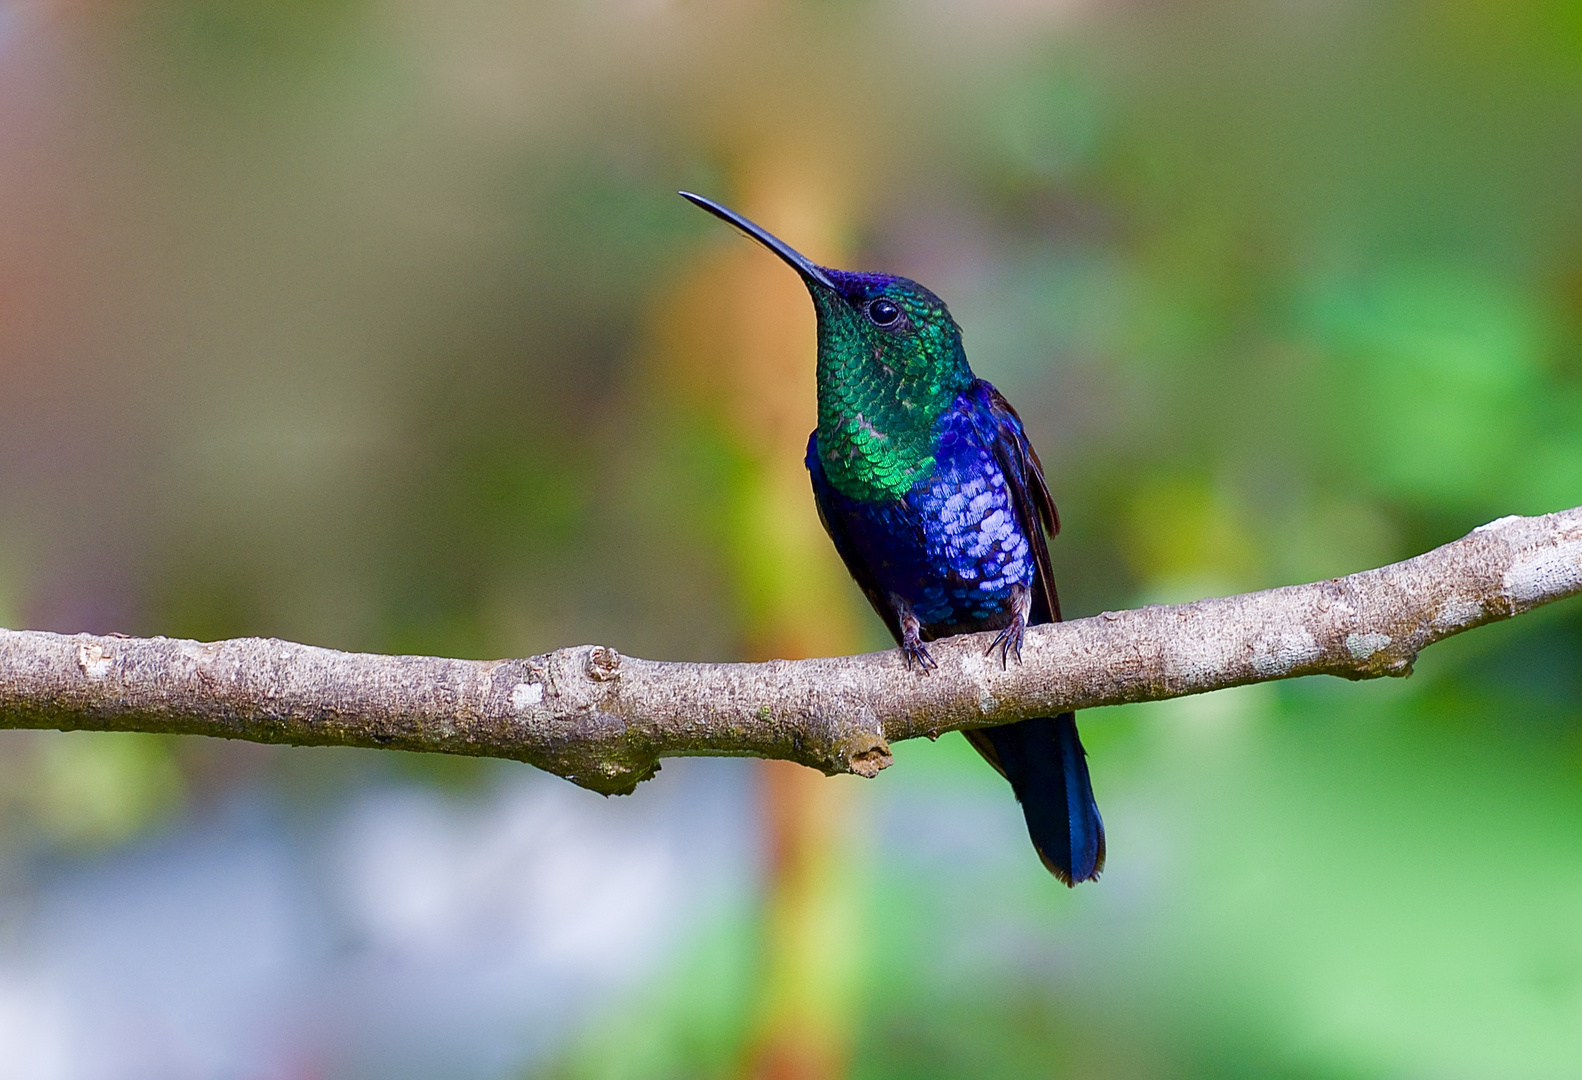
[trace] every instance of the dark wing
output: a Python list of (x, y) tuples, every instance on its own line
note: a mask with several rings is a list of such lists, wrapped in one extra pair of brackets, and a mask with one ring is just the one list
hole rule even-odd
[(988, 381), (977, 379), (966, 392), (973, 405), (973, 418), (980, 438), (993, 449), (997, 463), (1005, 477), (1024, 532), (1030, 542), (1036, 566), (1032, 623), (1060, 621), (1061, 613), (1048, 552), (1048, 537), (1057, 535), (1060, 527), (1058, 513), (1045, 482), (1041, 462), (1028, 440), (1021, 419), (1007, 400)]
[[(1046, 533), (1058, 533), (1058, 516), (1044, 479), (1039, 459), (1028, 441), (1020, 418), (1006, 399), (986, 380), (976, 379), (966, 391), (977, 436), (991, 450), (1006, 481), (1023, 533), (1027, 536), (1035, 560), (1034, 595), (1029, 622), (1034, 624), (1060, 620), (1060, 609), (1050, 563)], [(964, 731), (969, 741), (1004, 776), (1007, 771), (986, 729)]]
[(848, 531), (845, 511), (849, 501), (833, 488), (824, 473), (817, 451), (817, 432), (810, 435), (806, 461), (819, 518), (851, 575), (885, 623), (897, 644), (901, 644), (902, 636), (895, 608), (879, 585), (868, 563), (852, 542)]
[[(1007, 725), (964, 732), (974, 747), (1010, 782), (1023, 808), (1030, 836), (1046, 868), (1068, 886), (1097, 877), (1104, 867), (1106, 850), (1102, 819), (1095, 803), (1088, 769), (1072, 712), (1053, 717), (1034, 718)], [(1059, 519), (1037, 456), (1014, 409), (990, 383), (977, 379), (968, 390), (980, 439), (993, 450), (1035, 557), (1035, 590), (1030, 622), (1060, 621), (1061, 615), (1049, 559), (1047, 538), (1058, 533)]]

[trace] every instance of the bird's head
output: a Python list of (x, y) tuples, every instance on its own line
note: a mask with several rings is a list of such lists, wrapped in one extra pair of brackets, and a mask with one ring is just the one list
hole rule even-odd
[(731, 224), (775, 253), (799, 274), (811, 294), (818, 320), (819, 452), (826, 472), (837, 487), (854, 497), (873, 500), (903, 495), (918, 475), (932, 467), (933, 431), (937, 420), (973, 379), (963, 348), (961, 332), (944, 303), (925, 287), (905, 277), (842, 271), (819, 266), (755, 223), (704, 197), (682, 191), (684, 198)]

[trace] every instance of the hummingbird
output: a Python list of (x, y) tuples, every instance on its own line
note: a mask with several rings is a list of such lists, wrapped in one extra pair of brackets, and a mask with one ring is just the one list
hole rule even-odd
[[(968, 364), (959, 327), (940, 298), (915, 281), (895, 275), (844, 271), (817, 265), (770, 232), (711, 199), (683, 191), (680, 195), (762, 244), (797, 272), (810, 294), (817, 318), (817, 428), (810, 434), (805, 461), (820, 519), (848, 570), (913, 666), (923, 674), (936, 666), (927, 643), (956, 634), (996, 631), (988, 652), (999, 650), (1002, 664), (1019, 657), (1027, 626), (1061, 620), (1047, 540), (1059, 532), (1059, 519), (1038, 459), (1016, 411), (990, 383), (976, 377)], [(976, 750), (1009, 782), (1022, 807), (1033, 845), (1047, 870), (1069, 886), (1098, 877), (1105, 860), (1105, 837), (1075, 719), (1069, 712), (963, 732)]]

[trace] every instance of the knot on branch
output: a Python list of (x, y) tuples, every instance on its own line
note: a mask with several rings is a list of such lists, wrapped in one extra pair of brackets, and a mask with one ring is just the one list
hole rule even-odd
[(893, 757), (889, 744), (881, 735), (864, 733), (847, 740), (843, 747), (845, 769), (841, 770), (870, 779), (877, 776), (879, 772), (893, 764)]
[(588, 677), (596, 681), (609, 681), (619, 678), (622, 658), (616, 650), (603, 646), (594, 646), (589, 651), (584, 671)]

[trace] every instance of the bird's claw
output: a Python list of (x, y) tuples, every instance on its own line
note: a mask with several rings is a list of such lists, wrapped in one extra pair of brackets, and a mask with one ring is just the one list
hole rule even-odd
[(1013, 586), (1011, 596), (1012, 616), (1010, 621), (996, 636), (985, 651), (987, 657), (998, 647), (1001, 651), (1002, 669), (1008, 668), (1009, 657), (1013, 650), (1020, 664), (1022, 651), (1031, 608), (1031, 593), (1025, 586)]
[(902, 647), (906, 660), (908, 669), (911, 669), (915, 660), (920, 669), (924, 672), (938, 668), (938, 664), (932, 657), (921, 639), (905, 642)]
[(997, 647), (1001, 652), (1002, 668), (1008, 668), (1009, 655), (1014, 652), (1019, 662), (1021, 661), (1022, 647), (1025, 636), (1026, 623), (1018, 618), (998, 633), (985, 651), (985, 655), (991, 655)]

